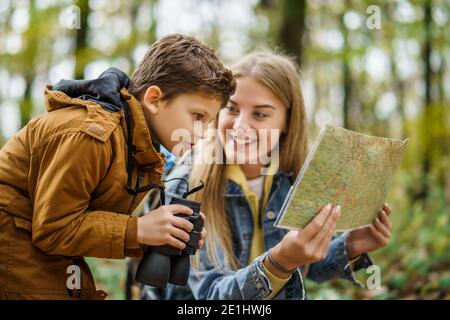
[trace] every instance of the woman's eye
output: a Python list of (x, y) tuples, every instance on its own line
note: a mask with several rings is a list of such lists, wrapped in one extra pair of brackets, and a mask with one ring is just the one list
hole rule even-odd
[(256, 118), (262, 119), (263, 118), (267, 117), (268, 115), (264, 113), (260, 112), (255, 112), (254, 114)]
[(239, 111), (238, 109), (232, 106), (227, 106), (225, 107), (227, 111), (227, 112), (232, 113), (238, 113)]

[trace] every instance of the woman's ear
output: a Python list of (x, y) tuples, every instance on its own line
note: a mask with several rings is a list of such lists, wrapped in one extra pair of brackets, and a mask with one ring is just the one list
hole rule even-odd
[(288, 119), (286, 119), (283, 124), (281, 132), (282, 135), (286, 135), (288, 131)]
[(162, 98), (163, 94), (161, 90), (158, 86), (154, 85), (153, 85), (149, 87), (148, 87), (144, 94), (141, 104), (148, 110), (149, 110), (151, 114), (157, 114), (159, 109), (159, 108), (158, 104), (160, 99)]

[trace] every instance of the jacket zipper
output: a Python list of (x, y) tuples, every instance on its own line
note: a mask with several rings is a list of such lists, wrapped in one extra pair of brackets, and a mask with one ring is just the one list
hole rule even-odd
[(142, 173), (143, 172), (139, 172), (138, 174), (137, 181), (137, 187), (136, 189), (140, 188), (142, 186), (142, 182), (144, 177)]
[[(139, 195), (140, 194), (136, 194), (132, 196), (132, 200), (130, 206), (128, 210), (129, 215), (130, 214), (134, 211), (135, 207), (135, 203), (137, 198)], [(136, 189), (140, 188), (142, 186), (142, 182), (144, 177), (142, 173), (143, 172), (139, 172), (137, 178)]]

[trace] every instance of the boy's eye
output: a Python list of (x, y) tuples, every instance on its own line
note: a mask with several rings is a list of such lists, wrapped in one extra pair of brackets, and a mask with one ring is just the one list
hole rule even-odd
[(194, 113), (193, 116), (194, 114), (194, 119), (197, 121), (201, 121), (204, 117), (204, 115), (199, 113)]

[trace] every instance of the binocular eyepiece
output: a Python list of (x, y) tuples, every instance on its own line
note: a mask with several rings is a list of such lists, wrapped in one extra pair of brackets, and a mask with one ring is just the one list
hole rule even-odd
[(179, 285), (186, 285), (189, 276), (190, 266), (190, 255), (195, 255), (203, 226), (203, 220), (200, 214), (200, 203), (182, 198), (173, 197), (170, 204), (178, 204), (186, 206), (193, 210), (192, 215), (179, 214), (175, 214), (175, 216), (181, 217), (189, 221), (193, 224), (193, 229), (190, 233), (190, 238), (183, 250), (167, 245), (152, 247), (147, 247), (148, 251), (144, 256), (139, 265), (135, 277), (136, 281), (159, 288), (165, 288), (168, 283)]

